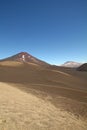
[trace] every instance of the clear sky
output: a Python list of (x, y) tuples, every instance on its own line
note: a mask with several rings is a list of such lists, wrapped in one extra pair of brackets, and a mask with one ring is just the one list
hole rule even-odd
[(64, 62), (68, 61), (87, 62), (87, 0), (0, 0), (0, 59), (7, 57), (20, 52), (22, 51), (27, 52), (34, 56), (47, 62), (53, 64), (61, 64)]

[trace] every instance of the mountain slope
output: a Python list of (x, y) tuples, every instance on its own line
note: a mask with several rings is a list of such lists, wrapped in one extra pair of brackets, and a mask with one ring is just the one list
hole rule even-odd
[(77, 68), (77, 70), (82, 71), (87, 71), (87, 63), (84, 63), (84, 64)]

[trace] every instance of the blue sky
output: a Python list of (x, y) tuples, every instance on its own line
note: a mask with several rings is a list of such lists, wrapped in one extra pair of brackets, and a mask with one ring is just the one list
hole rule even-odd
[(48, 62), (48, 63), (55, 64), (61, 64), (64, 62), (68, 61), (87, 62), (87, 0), (0, 0), (0, 59), (10, 56), (19, 52), (24, 51), (29, 53), (38, 58)]

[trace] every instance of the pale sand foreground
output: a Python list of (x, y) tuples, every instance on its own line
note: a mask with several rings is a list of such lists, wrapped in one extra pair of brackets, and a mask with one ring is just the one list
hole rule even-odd
[(83, 120), (82, 118), (77, 118), (75, 115), (54, 106), (49, 100), (45, 100), (32, 94), (33, 93), (27, 93), (22, 91), (17, 88), (16, 88), (11, 85), (4, 83), (0, 82), (0, 130), (87, 130), (87, 120)]

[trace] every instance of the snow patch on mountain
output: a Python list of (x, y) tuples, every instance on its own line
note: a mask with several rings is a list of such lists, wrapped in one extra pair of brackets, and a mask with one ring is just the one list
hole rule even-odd
[(72, 61), (67, 61), (69, 62), (66, 62), (60, 66), (66, 67), (75, 68), (76, 68), (82, 65), (82, 63), (80, 63)]

